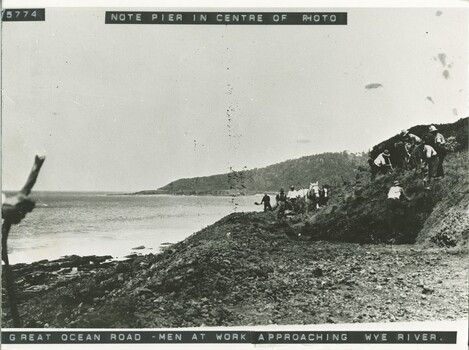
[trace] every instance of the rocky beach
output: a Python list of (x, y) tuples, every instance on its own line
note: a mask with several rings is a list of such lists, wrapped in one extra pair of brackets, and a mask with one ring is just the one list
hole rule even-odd
[[(123, 261), (110, 261), (111, 256), (65, 257), (59, 260), (13, 265), (12, 270), (19, 313), (24, 327), (82, 327), (87, 328), (106, 327), (115, 328), (258, 325), (449, 320), (466, 319), (468, 310), (467, 275), (464, 262), (468, 253), (464, 247), (444, 248), (430, 248), (421, 244), (413, 245), (369, 244), (317, 241), (301, 234), (293, 219), (277, 221), (273, 213), (238, 213), (232, 214), (176, 244), (168, 246), (161, 254), (134, 255)], [(3, 289), (3, 327), (12, 327), (8, 300)]]

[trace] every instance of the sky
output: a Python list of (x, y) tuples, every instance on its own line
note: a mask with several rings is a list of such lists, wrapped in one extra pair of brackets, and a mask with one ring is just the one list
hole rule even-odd
[(134, 191), (159, 188), (176, 179), (224, 173), (233, 170), (252, 169), (311, 154), (341, 151), (366, 151), (378, 143), (413, 125), (452, 122), (468, 115), (468, 12), (449, 8), (383, 9), (335, 8), (331, 11), (348, 11), (348, 26), (272, 26), (104, 25), (105, 8), (47, 8), (45, 22), (3, 22), (2, 31), (2, 189), (15, 190), (23, 186), (36, 153), (47, 156), (35, 189), (59, 191)]

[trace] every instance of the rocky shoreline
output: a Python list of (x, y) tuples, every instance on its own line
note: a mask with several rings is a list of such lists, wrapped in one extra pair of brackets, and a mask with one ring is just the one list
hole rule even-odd
[[(213, 326), (409, 321), (436, 320), (451, 320), (467, 318), (467, 272), (465, 268), (466, 250), (428, 248), (422, 246), (316, 242), (299, 235), (288, 222), (278, 222), (272, 213), (248, 213), (230, 215), (179, 243), (169, 246), (160, 254), (134, 255), (123, 261), (112, 261), (110, 256), (70, 256), (57, 260), (13, 265), (12, 269), (20, 317), (25, 327), (100, 327), (111, 328)], [(3, 288), (3, 327), (12, 327), (8, 299)]]
[(110, 260), (113, 256), (81, 256), (74, 255), (70, 256), (65, 256), (56, 260), (42, 260), (34, 262), (30, 264), (19, 263), (11, 266), (13, 277), (15, 281), (15, 290), (17, 299), (21, 302), (33, 296), (57, 287), (64, 286), (73, 281), (90, 275), (95, 271), (109, 267), (115, 263)]

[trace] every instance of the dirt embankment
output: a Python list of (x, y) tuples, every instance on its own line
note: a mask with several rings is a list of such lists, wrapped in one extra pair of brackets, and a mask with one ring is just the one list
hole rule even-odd
[[(409, 170), (398, 170), (392, 174), (379, 177), (376, 181), (370, 182), (368, 173), (364, 172), (358, 177), (355, 185), (344, 186), (333, 194), (333, 199), (329, 206), (324, 208), (307, 218), (303, 224), (298, 225), (301, 232), (315, 240), (326, 240), (365, 243), (428, 243), (432, 245), (447, 246), (463, 246), (467, 245), (469, 226), (467, 214), (469, 207), (469, 187), (467, 175), (469, 171), (468, 152), (458, 152), (449, 155), (445, 161), (445, 169), (446, 175), (443, 179), (434, 181), (430, 190), (424, 190), (421, 171)], [(394, 215), (390, 221), (386, 206), (387, 193), (394, 180), (399, 180), (411, 201), (403, 204), (404, 208), (401, 215)]]
[[(75, 275), (63, 279), (63, 273), (49, 268), (55, 263), (43, 262), (28, 270), (29, 265), (15, 266), (14, 271), (17, 291), (20, 296), (19, 312), (26, 327), (164, 327), (237, 325), (404, 321), (413, 320), (461, 319), (467, 316), (467, 273), (462, 262), (466, 257), (461, 250), (422, 249), (405, 246), (364, 245), (345, 243), (315, 242), (298, 235), (288, 222), (279, 223), (272, 213), (231, 214), (187, 239), (166, 249), (162, 254), (137, 257), (125, 262), (84, 264), (64, 273)], [(7, 301), (4, 296), (3, 323), (5, 327), (12, 326)], [(32, 279), (26, 276), (40, 273), (40, 278)]]
[(448, 246), (448, 247), (461, 246), (467, 246), (469, 237), (469, 179), (468, 153), (464, 152), (453, 156), (445, 167), (447, 175), (439, 187), (439, 197), (440, 199), (431, 212), (417, 238), (417, 242), (427, 245)]

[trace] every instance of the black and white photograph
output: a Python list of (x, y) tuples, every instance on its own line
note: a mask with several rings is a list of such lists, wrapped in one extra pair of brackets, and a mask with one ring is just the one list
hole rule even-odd
[[(447, 1), (452, 6), (404, 7), (234, 7), (170, 7), (166, 6), (46, 7), (39, 2), (26, 8), (18, 1), (5, 1), (2, 10), (1, 49), (2, 330), (16, 332), (2, 338), (6, 349), (33, 342), (40, 343), (44, 330), (70, 330), (58, 340), (67, 343), (98, 343), (106, 336), (92, 331), (124, 329), (126, 335), (113, 333), (106, 342), (137, 342), (144, 336), (167, 343), (184, 341), (178, 329), (299, 330), (293, 333), (252, 335), (249, 342), (238, 333), (225, 333), (212, 341), (284, 344), (366, 343), (370, 338), (340, 331), (363, 331), (396, 325), (396, 332), (387, 335), (392, 343), (456, 349), (467, 347), (468, 296), (467, 273), (469, 225), (468, 145), (469, 127), (468, 94), (469, 43), (467, 2)], [(155, 336), (135, 330), (170, 330)], [(383, 334), (373, 340), (386, 344)], [(38, 331), (33, 337), (20, 330)]]

